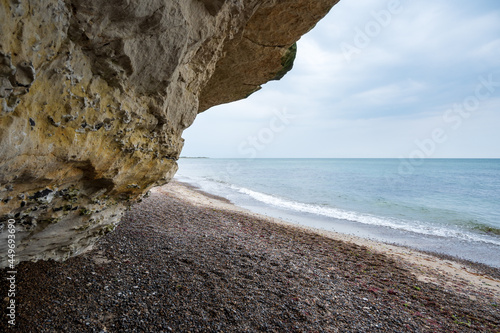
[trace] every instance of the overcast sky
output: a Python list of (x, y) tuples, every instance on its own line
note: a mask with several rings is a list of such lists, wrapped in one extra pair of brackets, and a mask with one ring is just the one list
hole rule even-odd
[(192, 126), (184, 132), (185, 144), (182, 156), (232, 157), (238, 158), (299, 157), (331, 157), (338, 158), (357, 157), (428, 158), (455, 157), (479, 157), (500, 158), (500, 0), (419, 0), (341, 0), (321, 22), (298, 42), (298, 53), (293, 70), (280, 81), (274, 81), (264, 85), (262, 89), (245, 100), (215, 107), (199, 115)]

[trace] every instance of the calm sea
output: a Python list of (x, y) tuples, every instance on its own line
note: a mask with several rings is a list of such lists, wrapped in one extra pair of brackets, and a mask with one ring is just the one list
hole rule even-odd
[(500, 159), (429, 159), (415, 165), (396, 159), (180, 159), (176, 179), (193, 184), (210, 193), (225, 197), (237, 205), (257, 212), (284, 219), (291, 222), (431, 251), (444, 253), (500, 267)]

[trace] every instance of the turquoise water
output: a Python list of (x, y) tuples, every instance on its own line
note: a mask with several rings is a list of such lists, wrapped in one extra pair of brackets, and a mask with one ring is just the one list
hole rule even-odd
[(180, 159), (176, 178), (200, 187), (205, 191), (225, 197), (238, 205), (255, 211), (301, 224), (414, 247), (425, 250), (441, 252), (500, 267), (500, 159), (429, 159), (413, 165), (397, 159)]

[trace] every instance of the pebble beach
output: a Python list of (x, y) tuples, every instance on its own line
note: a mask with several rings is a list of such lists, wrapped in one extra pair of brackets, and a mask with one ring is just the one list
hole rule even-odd
[[(150, 195), (128, 211), (115, 231), (104, 236), (91, 251), (63, 262), (45, 261), (20, 263), (17, 268), (16, 326), (8, 325), (4, 310), (0, 324), (0, 332), (426, 332), (500, 332), (500, 274), (497, 269), (445, 259), (399, 247), (356, 239), (292, 225), (242, 210), (221, 199), (175, 181), (152, 191)], [(1, 289), (3, 310), (7, 305), (7, 270), (2, 270)]]

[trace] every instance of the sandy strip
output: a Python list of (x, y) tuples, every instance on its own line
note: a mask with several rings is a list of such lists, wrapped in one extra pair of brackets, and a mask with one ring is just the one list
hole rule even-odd
[(450, 260), (446, 260), (415, 250), (399, 246), (391, 245), (354, 236), (298, 225), (275, 218), (255, 213), (232, 204), (225, 199), (198, 190), (190, 185), (175, 181), (173, 181), (167, 185), (152, 189), (152, 192), (167, 193), (198, 206), (213, 208), (241, 213), (291, 227), (311, 231), (327, 238), (348, 242), (367, 247), (372, 251), (390, 256), (402, 266), (414, 274), (419, 281), (433, 283), (446, 289), (466, 295), (474, 300), (478, 295), (488, 295), (500, 301), (500, 281), (465, 264)]
[[(19, 305), (16, 317), (16, 331), (25, 332), (249, 332), (394, 332), (500, 332), (500, 318), (498, 292), (481, 284), (473, 283), (459, 275), (460, 267), (450, 268), (446, 262), (430, 257), (434, 266), (413, 263), (407, 258), (423, 258), (412, 251), (358, 239), (354, 237), (324, 232), (249, 213), (211, 195), (206, 196), (191, 187), (174, 183), (157, 189), (126, 212), (116, 230), (103, 236), (92, 250), (63, 262), (48, 261), (24, 262), (17, 266), (15, 303)], [(8, 270), (0, 270), (0, 290), (2, 307), (6, 308), (11, 296), (5, 297), (10, 286)], [(6, 311), (0, 314), (0, 332), (7, 332)], [(435, 280), (431, 283), (419, 281), (415, 274)], [(479, 266), (479, 270), (496, 275), (495, 270)]]

